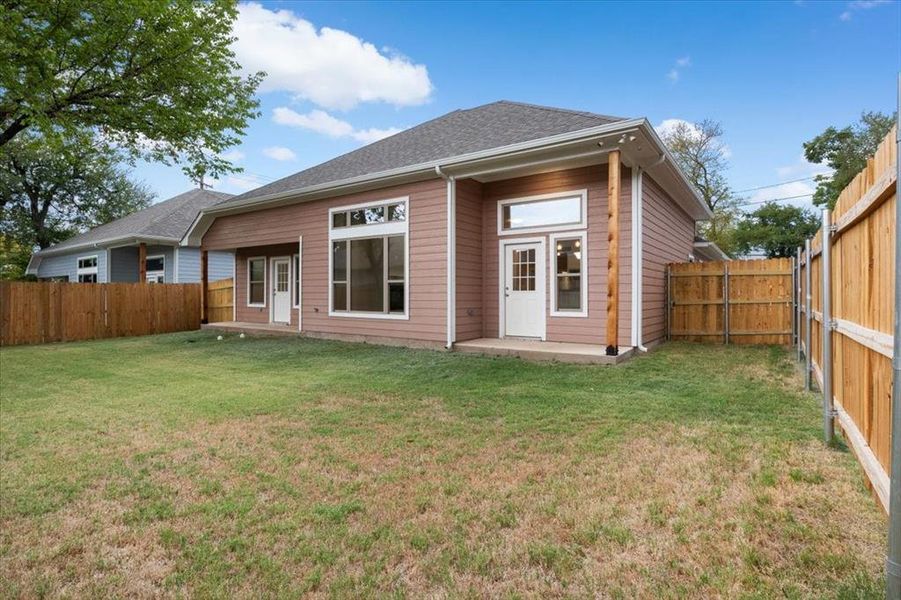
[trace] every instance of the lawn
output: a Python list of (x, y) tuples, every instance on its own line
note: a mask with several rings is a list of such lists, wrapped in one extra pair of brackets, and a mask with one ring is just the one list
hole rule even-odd
[(803, 393), (792, 356), (783, 349), (671, 345), (616, 367), (535, 364), (503, 359), (300, 339), (250, 338), (194, 333), (0, 350), (0, 592), (4, 596), (365, 596), (848, 597), (880, 597), (886, 525), (853, 458), (844, 447), (825, 448), (820, 441), (820, 414), (815, 395)]

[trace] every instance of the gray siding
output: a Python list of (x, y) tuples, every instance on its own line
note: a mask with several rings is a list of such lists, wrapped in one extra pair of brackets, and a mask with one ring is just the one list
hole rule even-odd
[(110, 249), (110, 280), (113, 282), (138, 282), (139, 277), (138, 254), (138, 247), (123, 247)]
[[(178, 283), (195, 283), (200, 281), (200, 249), (192, 247), (179, 247), (178, 252)], [(215, 251), (210, 251), (208, 255), (208, 281), (215, 281), (233, 277), (233, 254), (229, 252)]]
[(46, 278), (67, 276), (70, 282), (77, 282), (77, 262), (79, 257), (94, 256), (98, 256), (98, 282), (107, 282), (107, 251), (104, 249), (91, 249), (89, 250), (74, 251), (68, 254), (46, 257), (42, 258), (38, 271), (37, 278)]

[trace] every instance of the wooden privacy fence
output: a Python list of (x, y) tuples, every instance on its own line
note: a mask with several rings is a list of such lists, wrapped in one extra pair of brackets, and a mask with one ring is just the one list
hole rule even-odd
[[(896, 201), (896, 132), (893, 128), (866, 166), (842, 192), (829, 219), (827, 231), (820, 230), (811, 241), (809, 255), (806, 251), (800, 262), (801, 296), (805, 299), (804, 318), (800, 319), (801, 349), (805, 355), (809, 371), (823, 389), (824, 361), (830, 361), (835, 419), (862, 465), (883, 507), (887, 508), (890, 470), (892, 357), (893, 349), (894, 282), (898, 267), (894, 262), (894, 214)], [(830, 249), (829, 289), (824, 289), (823, 256), (824, 232)], [(824, 330), (828, 327), (832, 333), (832, 356), (823, 357)], [(828, 321), (823, 323), (824, 294), (829, 294), (832, 311)]]
[(790, 345), (793, 340), (793, 313), (794, 307), (792, 258), (766, 260), (728, 261), (671, 264), (668, 269), (667, 302), (667, 329), (669, 339), (718, 343)]
[(0, 345), (18, 345), (144, 335), (198, 329), (200, 325), (200, 284), (187, 284), (106, 283), (100, 284), (78, 283), (60, 283), (0, 282)]
[(229, 322), (234, 320), (233, 304), (234, 302), (234, 279), (229, 278), (208, 283), (207, 296), (207, 319), (209, 323), (224, 322)]

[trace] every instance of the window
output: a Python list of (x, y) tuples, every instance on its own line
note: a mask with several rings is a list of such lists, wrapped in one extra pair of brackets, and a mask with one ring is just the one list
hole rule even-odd
[(405, 198), (375, 202), (368, 204), (332, 209), (330, 216), (330, 315), (407, 319), (408, 289), (407, 202)]
[(165, 257), (162, 255), (154, 255), (152, 256), (147, 256), (145, 260), (145, 280), (150, 283), (164, 283), (165, 267)]
[(553, 316), (587, 316), (587, 290), (586, 269), (587, 259), (586, 236), (584, 232), (576, 234), (560, 234), (551, 237), (551, 242), (554, 249)]
[(80, 257), (77, 260), (77, 275), (79, 283), (97, 283), (98, 279), (98, 258), (95, 254), (94, 256)]
[(387, 222), (398, 222), (406, 220), (406, 202), (393, 202), (382, 204), (378, 204), (356, 208), (351, 210), (337, 209), (331, 212), (332, 229), (379, 224)]
[(530, 231), (542, 231), (581, 228), (586, 226), (586, 191), (549, 195), (500, 202), (498, 206), (498, 228), (500, 234)]
[(300, 255), (296, 254), (293, 257), (293, 304), (294, 308), (298, 308), (300, 304), (300, 288), (301, 282), (300, 259)]
[(248, 306), (265, 306), (266, 261), (265, 257), (248, 258), (247, 265), (248, 287), (248, 297), (247, 302)]

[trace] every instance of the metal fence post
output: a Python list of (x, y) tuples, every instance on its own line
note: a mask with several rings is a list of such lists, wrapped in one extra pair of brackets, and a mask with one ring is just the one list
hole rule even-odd
[(824, 439), (827, 444), (831, 444), (834, 436), (834, 419), (832, 381), (832, 326), (831, 303), (831, 213), (830, 209), (824, 209), (822, 215), (822, 337), (823, 359), (822, 371), (823, 377), (823, 413)]
[(812, 281), (811, 260), (811, 239), (805, 239), (805, 287), (806, 291), (805, 306), (805, 336), (804, 345), (805, 367), (805, 386), (807, 391), (811, 391), (812, 372), (811, 327), (813, 322), (812, 317), (812, 294), (811, 285)]
[(723, 264), (723, 314), (724, 342), (727, 346), (729, 343), (729, 276), (728, 263), (724, 261)]

